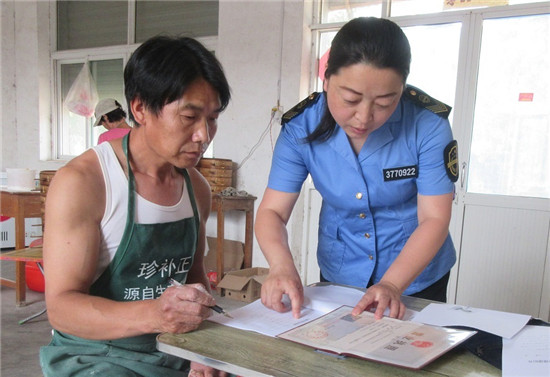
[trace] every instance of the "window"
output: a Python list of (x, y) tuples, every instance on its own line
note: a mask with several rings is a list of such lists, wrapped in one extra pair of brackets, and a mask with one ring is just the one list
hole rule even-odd
[[(62, 106), (69, 90), (76, 77), (84, 65), (84, 61), (73, 63), (59, 61), (58, 64), (58, 79), (60, 86), (60, 94), (58, 97), (60, 101), (60, 118), (57, 139), (58, 152), (57, 157), (63, 159), (68, 159), (81, 153), (89, 147), (96, 144), (99, 134), (107, 130), (101, 126), (92, 127), (93, 119), (72, 113)], [(123, 89), (123, 58), (116, 59), (96, 60), (88, 60), (89, 68), (96, 83), (99, 98), (114, 98), (125, 107), (125, 103)]]
[(321, 4), (320, 9), (320, 19), (323, 24), (328, 23), (345, 22), (357, 17), (373, 16), (376, 17), (395, 17), (417, 15), (421, 15), (467, 9), (477, 8), (524, 4), (547, 1), (545, 0), (320, 0)]
[(484, 20), (473, 129), (468, 186), (468, 192), (487, 194), (545, 198), (550, 198), (550, 110), (548, 106), (550, 102), (550, 77), (547, 73), (547, 68), (550, 64), (550, 14), (492, 19)]
[(127, 60), (138, 44), (155, 35), (162, 34), (190, 36), (199, 39), (209, 50), (215, 50), (218, 26), (218, 1), (154, 1), (132, 0), (128, 1), (56, 1), (56, 30), (57, 50), (51, 54), (54, 69), (55, 101), (53, 134), (54, 148), (52, 155), (54, 159), (70, 159), (96, 144), (99, 135), (106, 130), (102, 126), (92, 127), (94, 119), (70, 113), (63, 105), (67, 93), (83, 65), (87, 60), (98, 91), (99, 98), (113, 98), (120, 102), (127, 112), (123, 84), (123, 70)]
[(136, 42), (141, 43), (153, 36), (162, 33), (191, 36), (196, 38), (217, 35), (218, 31), (218, 10), (219, 6), (217, 1), (138, 1), (136, 5)]
[(124, 1), (109, 1), (99, 3), (95, 1), (57, 1), (57, 50), (65, 50), (85, 48), (103, 47), (113, 45), (121, 45), (127, 43), (128, 16), (128, 4)]

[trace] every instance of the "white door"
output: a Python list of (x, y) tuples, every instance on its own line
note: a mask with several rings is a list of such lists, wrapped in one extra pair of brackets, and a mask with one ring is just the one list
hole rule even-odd
[(472, 39), (471, 57), (479, 62), (478, 69), (469, 71), (476, 80), (476, 85), (465, 89), (473, 109), (471, 121), (461, 112), (463, 122), (473, 126), (463, 129), (463, 145), (471, 146), (461, 155), (462, 171), (455, 211), (455, 225), (460, 231), (460, 238), (454, 240), (459, 252), (459, 261), (456, 267), (456, 281), (452, 291), (456, 303), (478, 307), (522, 313), (548, 319), (550, 312), (549, 258), (550, 210), (550, 72), (550, 14), (511, 16), (504, 14), (480, 13), (473, 20), (477, 33)]

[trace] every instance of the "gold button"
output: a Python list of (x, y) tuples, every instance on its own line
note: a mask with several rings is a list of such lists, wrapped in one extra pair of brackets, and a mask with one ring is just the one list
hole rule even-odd
[(361, 219), (365, 219), (366, 217), (365, 213), (360, 213), (359, 216)]
[(366, 233), (363, 235), (367, 238), (370, 238), (370, 233)]
[(356, 198), (359, 199), (361, 199), (363, 195), (361, 194), (363, 193), (359, 192), (356, 194)]
[(372, 260), (373, 260), (373, 256), (371, 255), (369, 255), (369, 259)]

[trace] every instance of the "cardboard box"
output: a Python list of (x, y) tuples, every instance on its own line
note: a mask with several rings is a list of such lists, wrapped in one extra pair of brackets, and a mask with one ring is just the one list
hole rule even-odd
[[(244, 259), (244, 244), (241, 242), (225, 239), (223, 243), (224, 263), (224, 273), (235, 270), (241, 269)], [(208, 251), (204, 260), (205, 267), (208, 272), (217, 270), (217, 239), (213, 237), (207, 237), (207, 241)]]
[[(224, 263), (224, 273), (241, 269), (244, 259), (244, 244), (241, 242), (225, 239), (223, 243)], [(207, 237), (207, 243), (208, 251), (204, 259), (205, 268), (212, 288), (215, 288), (215, 286), (217, 275), (217, 238), (213, 237)]]
[(259, 298), (261, 294), (261, 286), (267, 277), (269, 270), (268, 268), (255, 267), (257, 268), (251, 268), (229, 272), (225, 275), (218, 285), (218, 288), (221, 288), (221, 295), (237, 300), (247, 302), (251, 302)]

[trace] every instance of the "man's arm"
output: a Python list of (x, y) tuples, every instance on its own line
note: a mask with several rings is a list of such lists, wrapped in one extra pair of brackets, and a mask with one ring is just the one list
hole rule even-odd
[(105, 191), (102, 174), (95, 151), (89, 151), (74, 159), (57, 172), (49, 187), (45, 211), (44, 261), (46, 284), (46, 301), (49, 320), (55, 329), (74, 335), (90, 339), (114, 339), (156, 332), (186, 332), (195, 328), (211, 313), (207, 307), (213, 303), (213, 299), (192, 286), (177, 290), (172, 287), (167, 289), (159, 299), (127, 302), (118, 302), (104, 298), (89, 295), (89, 290), (96, 273), (100, 241), (100, 224), (105, 206)]

